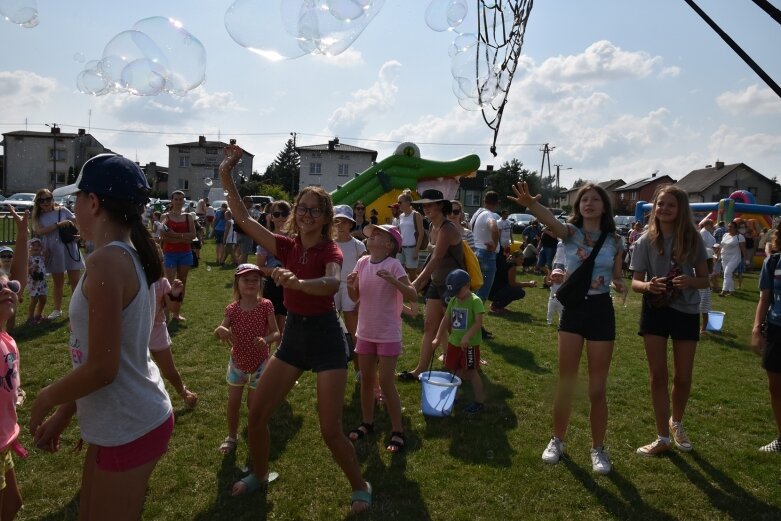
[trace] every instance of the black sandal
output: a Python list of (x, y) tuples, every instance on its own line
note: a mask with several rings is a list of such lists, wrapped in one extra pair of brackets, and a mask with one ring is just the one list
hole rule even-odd
[(409, 371), (403, 371), (397, 374), (397, 376), (400, 381), (405, 382), (416, 382), (418, 381), (418, 377), (416, 375)]
[(391, 438), (386, 448), (387, 451), (393, 453), (397, 453), (401, 452), (404, 448), (405, 444), (405, 436), (403, 432), (393, 431), (391, 434)]
[(366, 422), (362, 422), (359, 427), (350, 431), (348, 434), (348, 438), (352, 441), (357, 441), (363, 438), (374, 431), (374, 425)]

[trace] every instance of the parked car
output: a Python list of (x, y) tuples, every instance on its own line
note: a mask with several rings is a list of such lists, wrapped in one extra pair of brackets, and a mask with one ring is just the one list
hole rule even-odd
[(635, 220), (635, 216), (625, 215), (615, 215), (614, 219), (616, 226), (616, 231), (619, 235), (626, 236), (628, 235)]
[(536, 217), (531, 214), (519, 213), (513, 213), (508, 216), (508, 220), (513, 221), (512, 230), (513, 233), (521, 233)]
[(274, 202), (274, 198), (270, 196), (256, 195), (252, 195), (248, 197), (252, 198), (253, 204), (260, 204), (262, 210), (266, 204)]
[(58, 205), (66, 208), (72, 211), (75, 204), (76, 196), (74, 195), (68, 195), (66, 196), (55, 197), (54, 201)]
[(35, 193), (17, 193), (10, 196), (4, 200), (4, 204), (11, 204), (15, 210), (20, 211), (29, 210), (31, 211), (34, 206)]

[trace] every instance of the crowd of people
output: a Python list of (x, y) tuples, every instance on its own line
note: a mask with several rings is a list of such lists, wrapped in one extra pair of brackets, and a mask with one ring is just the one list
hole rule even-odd
[[(375, 403), (383, 402), (392, 425), (385, 446), (392, 455), (404, 451), (406, 438), (397, 383), (419, 381), (441, 347), (445, 368), (471, 385), (473, 400), (462, 408), (465, 414), (481, 414), (490, 405), (480, 376), (481, 348), (493, 335), (483, 327), (486, 313), (504, 315), (537, 281), (518, 278), (529, 269), (546, 275), (547, 323), (558, 327), (558, 369), (551, 437), (540, 458), (553, 465), (562, 459), (584, 349), (588, 363), (592, 471), (609, 474), (613, 466), (605, 447), (608, 424), (607, 384), (617, 332), (612, 292), (625, 298), (629, 289), (643, 296), (638, 328), (647, 358), (655, 439), (635, 451), (651, 458), (672, 449), (689, 452), (694, 446), (682, 422), (691, 390), (695, 354), (719, 275), (724, 275), (720, 295), (733, 295), (740, 268), (749, 268), (750, 250), (766, 248), (751, 344), (762, 354), (779, 436), (760, 450), (781, 453), (781, 281), (778, 271), (781, 225), (748, 245), (745, 222), (695, 224), (686, 193), (670, 184), (656, 191), (647, 225), (637, 222), (625, 239), (616, 233), (610, 197), (600, 185), (588, 183), (578, 190), (568, 222), (560, 222), (521, 181), (504, 202), (496, 192), (487, 191), (482, 206), (466, 222), (462, 203), (429, 188), (416, 201), (408, 190), (391, 207), (393, 222), (385, 225), (361, 202), (335, 206), (329, 194), (317, 186), (303, 188), (292, 203), (277, 200), (262, 210), (240, 195), (230, 174), (243, 152), (230, 144), (218, 171), (228, 200), (215, 210), (204, 197), (193, 214), (183, 210), (184, 192), (173, 192), (169, 209), (154, 210), (147, 226), (142, 219), (150, 189), (139, 166), (119, 156), (104, 154), (87, 161), (74, 185), (37, 193), (31, 220), (10, 210), (17, 227), (15, 248), (0, 248), (0, 351), (10, 392), (0, 395), (0, 472), (0, 520), (13, 519), (23, 502), (13, 468), (12, 453), (22, 455), (15, 410), (21, 394), (18, 373), (20, 351), (9, 333), (22, 290), (29, 287), (28, 325), (61, 318), (65, 274), (73, 290), (69, 310), (72, 371), (39, 391), (31, 406), (29, 427), (38, 450), (57, 452), (60, 436), (76, 413), (82, 438), (88, 442), (79, 503), (84, 519), (137, 518), (142, 508), (147, 484), (173, 433), (173, 408), (163, 380), (167, 380), (187, 406), (196, 408), (199, 396), (185, 385), (172, 357), (168, 321), (181, 321), (189, 270), (198, 262), (198, 246), (210, 232), (219, 264), (234, 262), (232, 297), (213, 335), (230, 347), (227, 365), (227, 434), (217, 449), (225, 455), (237, 450), (241, 402), (247, 387), (249, 472), (231, 487), (233, 496), (255, 492), (279, 477), (269, 467), (271, 417), (306, 370), (316, 373), (317, 413), (322, 439), (349, 483), (351, 513), (371, 509), (374, 492), (361, 470), (354, 445), (375, 433)], [(396, 373), (402, 349), (402, 314), (415, 315), (420, 294), (425, 300), (422, 338), (416, 367)], [(345, 433), (341, 420), (351, 357), (360, 383), (361, 423)], [(524, 230), (519, 250), (504, 205), (524, 207), (538, 219)], [(468, 255), (472, 249), (484, 284), (473, 291)], [(76, 195), (75, 214), (53, 204), (54, 195)], [(53, 285), (53, 312), (45, 316), (48, 273)], [(668, 375), (668, 339), (673, 351), (673, 376)], [(82, 260), (79, 241), (89, 245)]]

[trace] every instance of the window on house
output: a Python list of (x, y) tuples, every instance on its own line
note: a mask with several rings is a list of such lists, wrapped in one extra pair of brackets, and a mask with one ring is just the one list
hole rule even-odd
[(186, 179), (179, 178), (177, 184), (178, 189), (183, 190), (188, 190), (189, 188), (189, 181)]
[(62, 149), (49, 149), (49, 160), (63, 161), (67, 159), (67, 154), (66, 150)]
[(339, 159), (345, 160), (349, 160), (350, 158), (351, 157), (347, 154), (340, 154), (339, 157)]
[(475, 206), (479, 207), (481, 204), (481, 198), (482, 192), (478, 190), (466, 190), (465, 197), (465, 206)]
[(733, 190), (733, 186), (722, 185), (720, 187), (719, 185), (719, 190), (718, 197), (719, 195), (719, 200), (721, 199), (728, 198), (730, 194), (731, 194)]
[(214, 168), (212, 172), (212, 178), (214, 179), (218, 179), (219, 177), (219, 168)]
[(179, 157), (179, 167), (185, 168), (190, 166), (190, 161), (189, 156), (184, 155)]
[(219, 151), (215, 148), (207, 148), (206, 150), (206, 154), (209, 155), (216, 155), (218, 152)]
[(320, 175), (321, 173), (321, 167), (322, 167), (321, 163), (317, 162), (311, 162), (309, 165), (309, 173), (313, 175)]
[(348, 171), (349, 165), (347, 164), (339, 164), (338, 167), (338, 176), (348, 176)]
[(62, 172), (50, 172), (50, 183), (54, 185), (63, 185), (67, 183), (66, 177), (66, 173)]
[(625, 192), (621, 192), (619, 196), (620, 200), (623, 201), (625, 200), (625, 194), (626, 196)]

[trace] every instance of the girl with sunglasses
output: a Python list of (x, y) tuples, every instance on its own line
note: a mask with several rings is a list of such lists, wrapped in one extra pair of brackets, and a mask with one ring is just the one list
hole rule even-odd
[(466, 241), (470, 248), (475, 252), (475, 244), (474, 235), (471, 230), (464, 226), (465, 221), (461, 203), (457, 200), (452, 200), (451, 202), (452, 208), (451, 213), (446, 217), (461, 230), (462, 239)]
[(32, 214), (33, 228), (34, 234), (42, 239), (47, 272), (51, 274), (53, 285), (52, 301), (54, 309), (47, 318), (51, 320), (60, 318), (62, 314), (62, 304), (65, 275), (67, 274), (69, 284), (72, 290), (77, 286), (84, 264), (80, 254), (77, 241), (66, 244), (61, 241), (59, 230), (70, 225), (75, 225), (75, 215), (65, 207), (59, 207), (54, 204), (52, 193), (47, 189), (41, 189), (36, 192)]
[[(283, 293), (283, 288), (275, 283), (270, 274), (273, 269), (282, 265), (281, 261), (259, 244), (256, 250), (256, 264), (266, 272), (263, 288), (263, 297), (272, 302), (278, 330), (281, 334), (284, 330), (287, 314), (287, 309), (284, 304)], [(281, 200), (271, 204), (267, 214), (268, 228), (271, 232), (286, 236), (291, 213), (291, 206), (287, 201)]]
[(360, 200), (353, 205), (353, 218), (355, 222), (352, 228), (351, 232), (354, 237), (362, 241), (366, 239), (365, 235), (363, 234), (363, 230), (366, 225), (370, 224), (370, 222), (366, 217), (366, 205)]
[(342, 255), (333, 239), (334, 210), (330, 195), (321, 188), (312, 186), (303, 188), (296, 198), (288, 236), (276, 235), (251, 218), (241, 199), (231, 175), (243, 152), (237, 145), (229, 145), (219, 169), (222, 185), (228, 192), (228, 204), (235, 209), (234, 218), (250, 237), (281, 261), (282, 265), (273, 269), (271, 275), (277, 285), (282, 286), (288, 316), (280, 346), (270, 359), (257, 384), (256, 391), (264, 400), (252, 400), (249, 412), (249, 440), (254, 471), (233, 485), (232, 494), (237, 495), (255, 491), (269, 483), (270, 419), (305, 370), (311, 370), (316, 373), (317, 404), (321, 435), (351, 485), (351, 513), (368, 510), (372, 500), (371, 486), (363, 478), (353, 445), (342, 430), (342, 415), (347, 376), (347, 346), (334, 306), (333, 296), (339, 288)]

